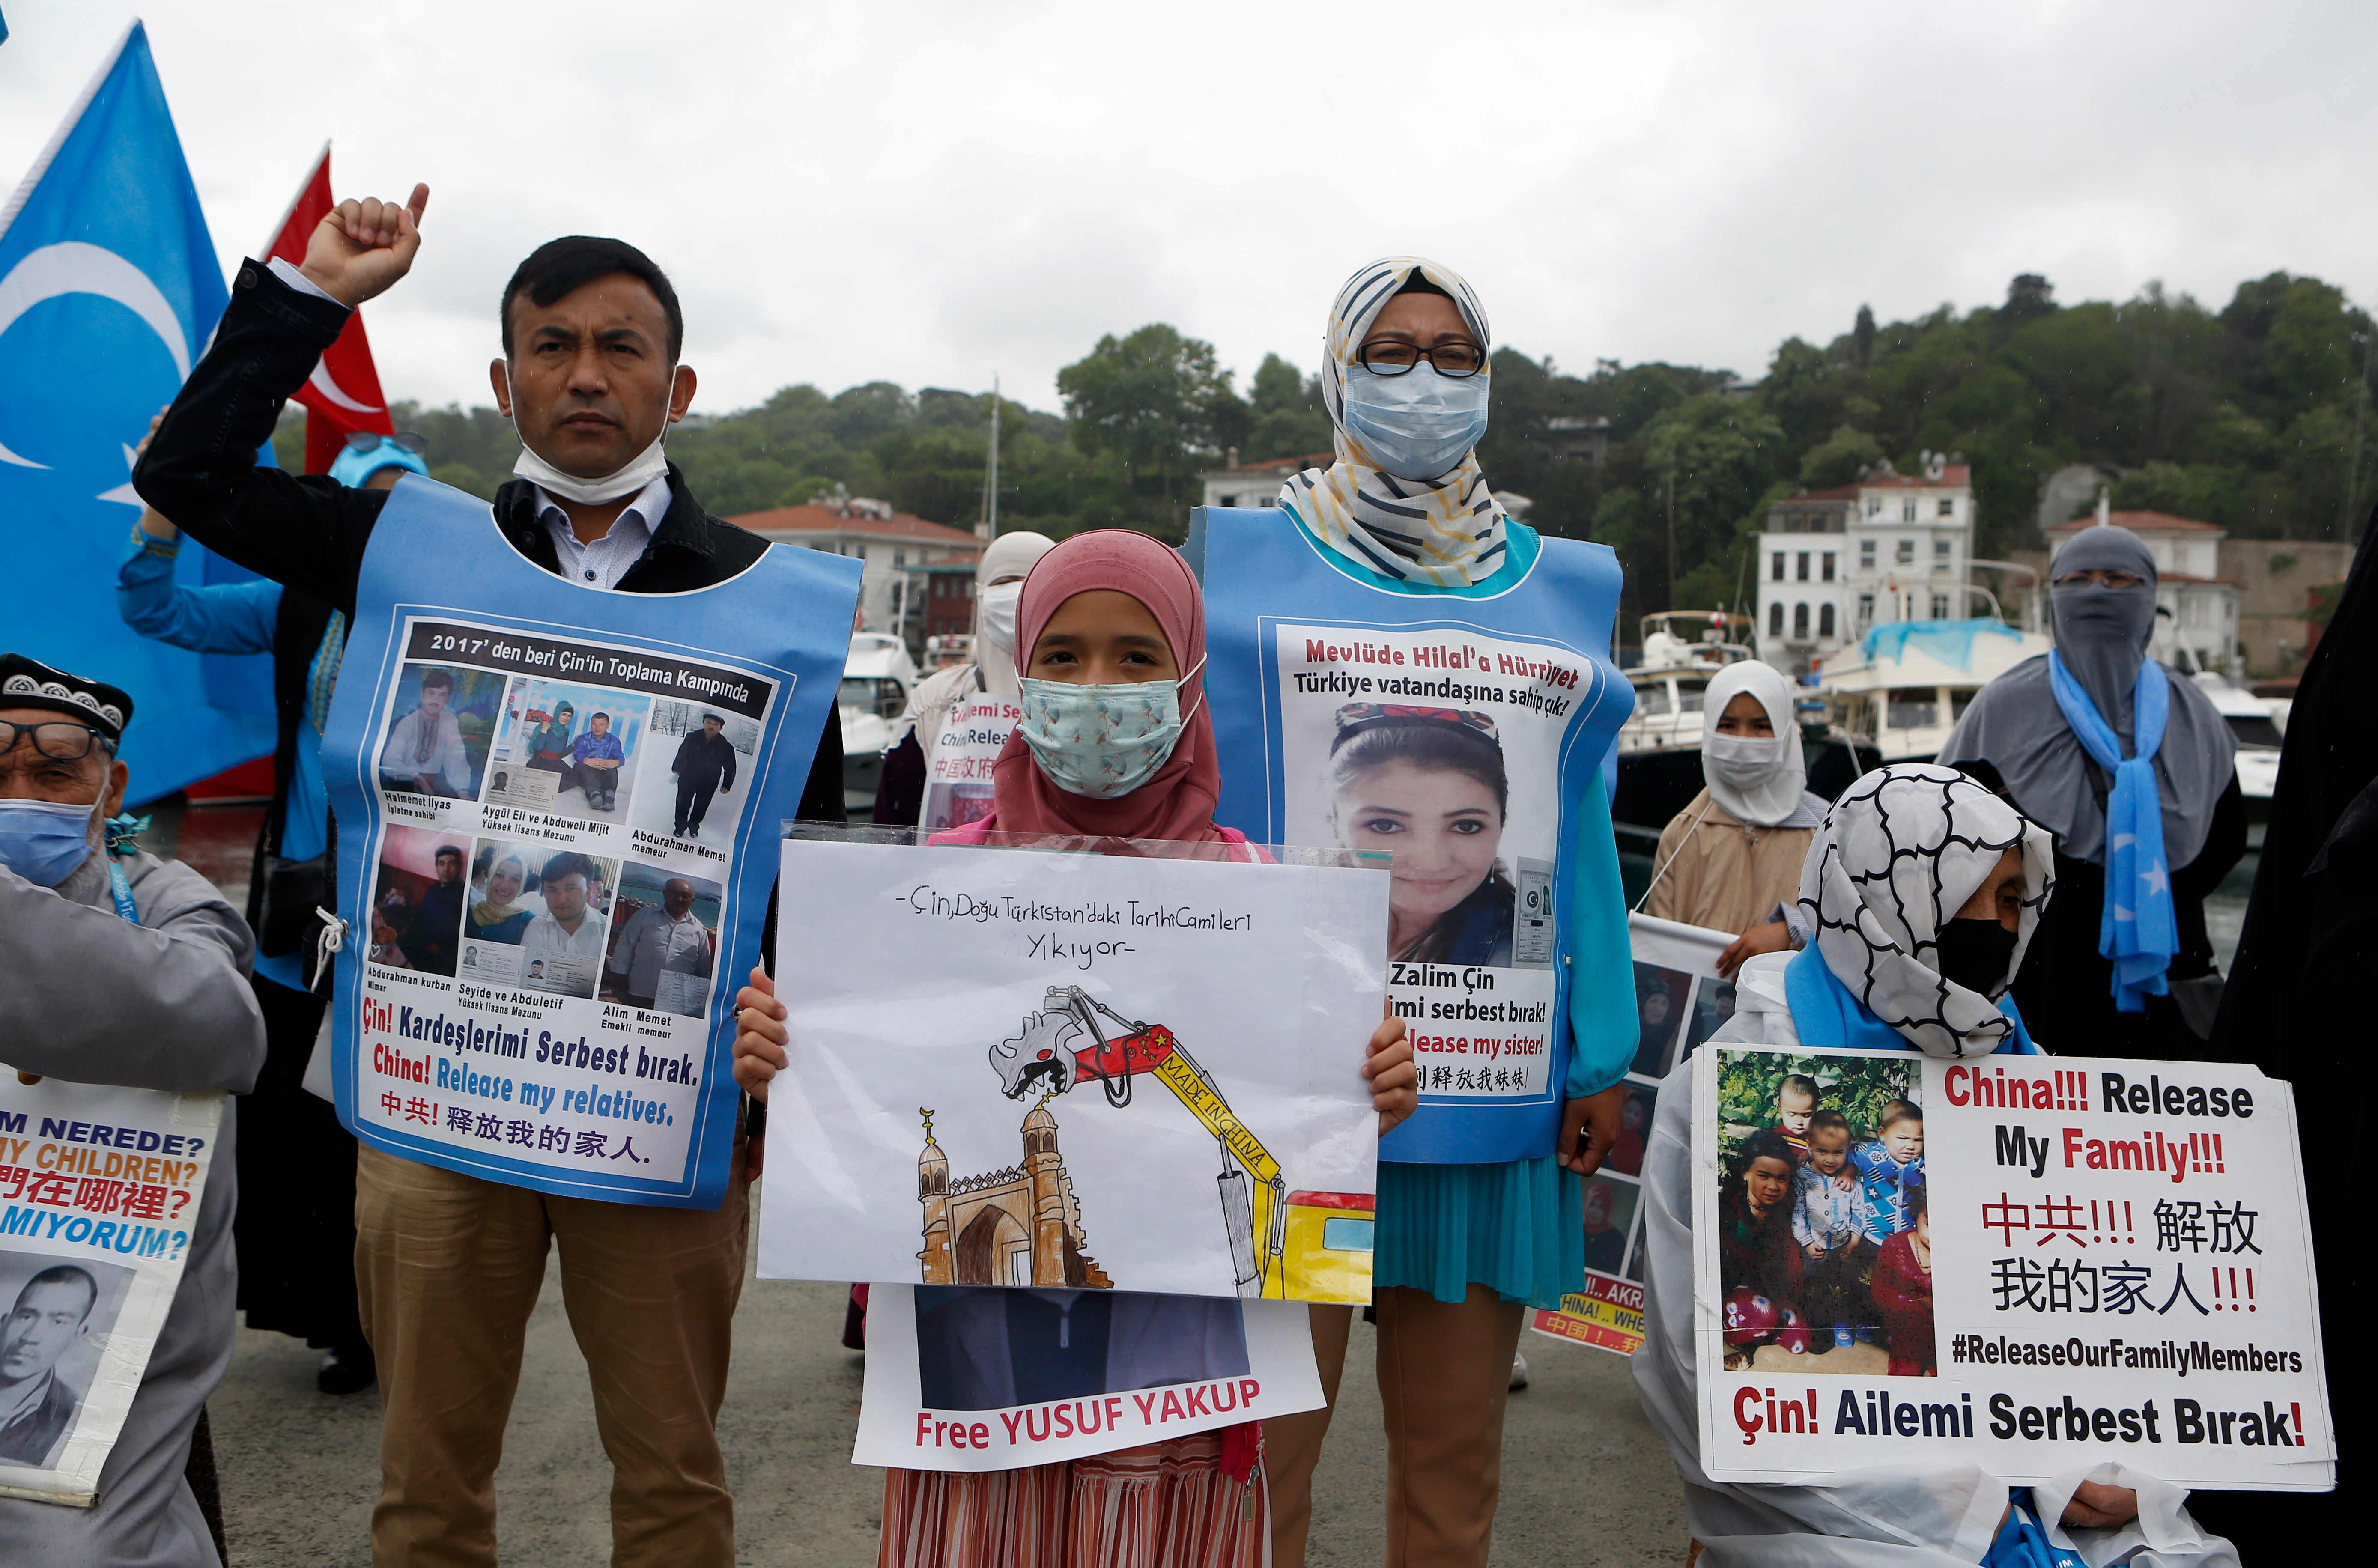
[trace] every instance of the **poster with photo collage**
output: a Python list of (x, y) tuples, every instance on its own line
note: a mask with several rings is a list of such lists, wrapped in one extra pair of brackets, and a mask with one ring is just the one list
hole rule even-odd
[(1630, 916), (1630, 940), (1639, 1034), (1637, 1054), (1628, 1072), (1620, 1138), (1598, 1172), (1587, 1180), (1584, 1197), (1587, 1280), (1585, 1290), (1566, 1298), (1560, 1309), (1532, 1311), (1530, 1325), (1541, 1334), (1630, 1356), (1643, 1339), (1643, 1206), (1639, 1201), (1643, 1155), (1663, 1079), (1732, 1017), (1735, 987), (1716, 973), (1716, 959), (1734, 940), (1734, 935), (1637, 914)]

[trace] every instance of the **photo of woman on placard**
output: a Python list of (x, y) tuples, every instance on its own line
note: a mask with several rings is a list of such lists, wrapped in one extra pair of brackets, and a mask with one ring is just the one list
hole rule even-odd
[(540, 909), (520, 904), (527, 876), (524, 861), (519, 853), (505, 854), (498, 861), (497, 846), (483, 841), (476, 851), (486, 895), (469, 906), (466, 937), (517, 945), (522, 933)]
[(1512, 964), (1515, 887), (1497, 856), (1507, 814), (1508, 781), (1500, 741), (1491, 716), (1471, 711), (1358, 702), (1339, 709), (1327, 771), (1333, 822), (1340, 843), (1350, 848), (1392, 854), (1389, 952), (1395, 960), (1502, 967)]

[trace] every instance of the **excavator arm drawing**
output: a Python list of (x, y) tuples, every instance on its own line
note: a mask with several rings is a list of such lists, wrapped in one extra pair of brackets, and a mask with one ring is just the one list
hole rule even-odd
[[(1041, 1083), (1049, 1094), (1064, 1094), (1085, 1081), (1097, 1080), (1111, 1106), (1129, 1105), (1135, 1079), (1145, 1073), (1164, 1085), (1217, 1141), (1222, 1165), (1217, 1179), (1240, 1296), (1283, 1298), (1287, 1287), (1282, 1266), (1288, 1197), (1280, 1167), (1255, 1133), (1238, 1119), (1219, 1087), (1166, 1026), (1125, 1019), (1075, 986), (1049, 987), (1041, 1011), (1027, 1018), (1019, 1035), (991, 1047), (991, 1059), (1008, 1098), (1019, 1099)], [(1102, 1018), (1122, 1031), (1110, 1036)]]

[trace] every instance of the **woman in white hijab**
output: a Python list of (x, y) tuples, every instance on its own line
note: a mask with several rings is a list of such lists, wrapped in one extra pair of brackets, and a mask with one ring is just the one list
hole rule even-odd
[[(1709, 1043), (1797, 1047), (1807, 1051), (1916, 1049), (1936, 1057), (2036, 1052), (2008, 989), (2054, 890), (2051, 835), (1969, 777), (1940, 766), (1899, 763), (1862, 776), (1829, 811), (1803, 866), (1798, 902), (1818, 935), (1799, 954), (1754, 956), (1739, 971), (1736, 1011)], [(1699, 1568), (2046, 1568), (2077, 1560), (2095, 1568), (2236, 1568), (2229, 1543), (2204, 1534), (2185, 1512), (2185, 1490), (2116, 1463), (2085, 1466), (2025, 1492), (1971, 1465), (1907, 1460), (1818, 1487), (1712, 1481), (1701, 1465), (1695, 1341), (1691, 1058), (1663, 1085), (1642, 1170), (1647, 1252), (1645, 1339), (1632, 1364), (1642, 1408), (1679, 1466)]]
[[(1020, 690), (1014, 652), (1016, 615), (1023, 579), (1056, 542), (1035, 532), (1003, 533), (989, 545), (978, 566), (971, 660), (937, 672), (915, 687), (886, 753), (871, 820), (874, 823), (928, 827), (937, 832), (961, 824), (966, 781), (954, 775), (967, 772), (969, 757), (980, 753), (979, 801), (987, 810), (990, 796), (988, 761), (996, 756), (1015, 721), (1006, 712)], [(967, 744), (946, 748), (940, 745), (952, 714), (966, 709)], [(942, 755), (965, 750), (968, 757)]]
[(1754, 660), (1729, 664), (1711, 679), (1704, 698), (1702, 759), (1706, 787), (1665, 827), (1654, 858), (1655, 877), (1640, 907), (1653, 916), (1742, 936), (1720, 960), (1728, 974), (1749, 953), (1796, 945), (1785, 922), (1808, 848), (1828, 803), (1805, 790), (1805, 767), (1790, 679), (1775, 667)]

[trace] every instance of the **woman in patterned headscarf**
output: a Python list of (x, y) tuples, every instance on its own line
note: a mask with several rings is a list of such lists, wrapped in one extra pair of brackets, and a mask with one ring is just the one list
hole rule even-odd
[[(1830, 810), (1803, 867), (1799, 902), (1817, 936), (1801, 953), (1754, 956), (1738, 972), (1736, 1012), (1709, 1043), (1794, 1047), (1813, 1052), (1914, 1048), (1936, 1057), (2036, 1052), (2009, 988), (2055, 888), (2050, 834), (1973, 779), (1943, 766), (1899, 763), (1856, 781)], [(1683, 1474), (1689, 1527), (1710, 1564), (1820, 1562), (1859, 1568), (1948, 1568), (1960, 1563), (2012, 1568), (2046, 1560), (2025, 1552), (2032, 1511), (2073, 1534), (2090, 1562), (2109, 1562), (2144, 1545), (2159, 1563), (2216, 1568), (2237, 1562), (2225, 1541), (2205, 1541), (2185, 1512), (2183, 1490), (2123, 1466), (2113, 1481), (2025, 1493), (1966, 1464), (1811, 1487), (1714, 1482), (1701, 1466), (1693, 1320), (1691, 1064), (1685, 1063), (1663, 1086), (1642, 1174), (1646, 1218), (1646, 1338), (1633, 1363), (1642, 1406)]]
[(1382, 576), (1434, 587), (1479, 583), (1506, 565), (1506, 515), (1487, 486), (1473, 449), (1487, 428), (1491, 339), (1483, 308), (1468, 283), (1451, 269), (1416, 257), (1386, 257), (1358, 272), (1342, 287), (1331, 308), (1320, 385), (1333, 426), (1337, 461), (1327, 470), (1308, 470), (1289, 480), (1279, 499), (1327, 545)]

